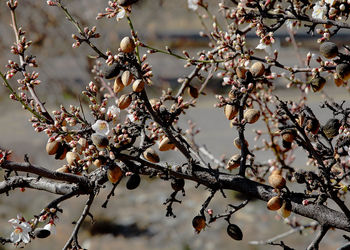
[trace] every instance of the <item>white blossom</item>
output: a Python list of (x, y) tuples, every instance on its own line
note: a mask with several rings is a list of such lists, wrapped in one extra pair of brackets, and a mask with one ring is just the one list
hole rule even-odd
[(188, 0), (188, 8), (194, 11), (196, 11), (198, 8), (198, 4), (199, 0)]
[(324, 14), (325, 14), (327, 10), (326, 6), (322, 5), (321, 7), (320, 0), (318, 3), (317, 1), (313, 8), (312, 17), (318, 19), (322, 19), (324, 18)]
[(120, 109), (114, 105), (113, 105), (109, 107), (107, 111), (107, 116), (109, 117), (116, 118), (118, 117), (120, 113)]
[(56, 235), (56, 227), (54, 223), (52, 222), (50, 222), (44, 226), (44, 230), (45, 229), (49, 231), (50, 231), (50, 233), (54, 235), (55, 233)]
[(10, 238), (13, 243), (18, 243), (22, 241), (23, 242), (26, 244), (30, 242), (30, 238), (29, 233), (31, 232), (31, 228), (30, 224), (22, 220), (25, 220), (20, 216), (18, 214), (17, 219), (10, 219), (9, 222), (13, 224), (12, 225), (14, 229), (15, 230), (11, 233)]
[(123, 7), (119, 6), (117, 7), (120, 7), (119, 10), (118, 14), (116, 16), (116, 20), (119, 21), (119, 20), (124, 18), (126, 13), (126, 11)]
[(265, 50), (266, 53), (270, 55), (273, 55), (273, 51), (274, 51), (272, 44), (272, 43), (268, 45), (267, 45), (261, 41), (260, 42), (256, 47), (256, 49), (263, 50)]
[(107, 121), (102, 120), (98, 120), (92, 125), (92, 129), (97, 133), (101, 135), (106, 136), (108, 135), (110, 131), (109, 128), (109, 123), (108, 125)]

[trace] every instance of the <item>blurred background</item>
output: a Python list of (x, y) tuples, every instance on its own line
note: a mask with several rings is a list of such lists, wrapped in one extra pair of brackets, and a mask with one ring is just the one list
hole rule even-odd
[[(98, 196), (91, 210), (96, 222), (92, 224), (88, 218), (79, 235), (79, 240), (83, 247), (91, 249), (272, 249), (272, 246), (252, 246), (247, 243), (253, 240), (265, 240), (290, 229), (275, 213), (266, 210), (265, 203), (253, 200), (243, 209), (235, 214), (231, 221), (241, 227), (244, 235), (241, 242), (234, 241), (226, 233), (227, 222), (217, 221), (198, 235), (194, 233), (191, 223), (192, 219), (199, 211), (209, 192), (202, 187), (195, 188), (195, 183), (185, 182), (186, 197), (177, 196), (184, 202), (174, 205), (176, 219), (165, 217), (166, 207), (162, 204), (172, 192), (170, 184), (159, 180), (144, 178), (140, 188), (133, 191), (126, 190), (124, 180), (117, 189), (116, 195), (110, 202), (106, 210), (101, 207), (111, 187), (109, 186)], [(85, 44), (73, 50), (71, 34), (76, 32), (72, 24), (67, 21), (60, 9), (46, 5), (43, 1), (20, 1), (17, 11), (17, 21), (27, 33), (27, 39), (34, 41), (29, 52), (37, 57), (39, 77), (42, 83), (37, 90), (40, 97), (51, 111), (58, 108), (62, 102), (67, 107), (71, 104), (78, 104), (78, 97), (87, 84), (93, 79), (90, 71), (95, 61), (87, 57), (95, 53)], [(151, 46), (164, 49), (166, 45), (180, 55), (185, 48), (192, 56), (197, 52), (207, 48), (208, 40), (199, 36), (199, 31), (204, 30), (196, 13), (187, 9), (187, 0), (142, 0), (133, 7), (131, 18), (141, 40)], [(22, 162), (24, 154), (28, 154), (31, 162), (52, 169), (60, 168), (63, 163), (48, 156), (45, 151), (47, 135), (35, 133), (28, 120), (31, 116), (22, 110), (19, 104), (9, 100), (7, 89), (3, 86), (0, 90), (0, 147), (13, 150), (15, 159)], [(192, 119), (202, 131), (197, 138), (197, 144), (207, 146), (208, 150), (218, 158), (224, 155), (228, 157), (237, 152), (232, 143), (238, 133), (231, 128), (222, 111), (212, 106), (216, 103), (215, 94), (222, 94), (228, 91), (221, 86), (221, 80), (215, 76), (209, 83), (206, 96), (201, 97), (196, 108), (184, 115), (180, 125), (187, 129), (187, 121)], [(113, 19), (96, 20), (97, 13), (103, 12), (107, 5), (107, 1), (83, 0), (85, 1), (64, 1), (69, 10), (83, 26), (97, 26), (97, 30), (103, 37), (94, 41), (101, 50), (116, 52), (121, 38), (130, 33), (126, 18), (118, 22)], [(0, 196), (0, 236), (5, 237), (10, 235), (12, 228), (8, 220), (20, 213), (28, 219), (38, 212), (57, 196), (43, 192), (27, 190), (23, 192), (15, 190), (8, 196)], [(148, 89), (151, 96), (160, 95), (161, 89), (178, 88), (177, 78), (186, 76), (192, 69), (183, 67), (184, 62), (170, 56), (159, 54), (148, 55), (148, 61), (152, 65), (154, 75), (153, 82), (155, 86)], [(46, 239), (32, 241), (25, 249), (61, 249), (73, 230), (72, 222), (79, 218), (87, 197), (79, 197), (60, 204), (64, 211), (57, 226), (57, 235)], [(8, 51), (14, 40), (10, 22), (10, 15), (4, 0), (0, 4), (0, 58), (1, 72), (5, 71), (5, 65), (9, 59), (19, 60)], [(281, 62), (291, 65), (299, 63), (298, 55), (288, 40), (288, 33), (278, 32), (276, 36)], [(245, 198), (234, 192), (226, 192), (227, 200), (218, 194), (209, 207), (216, 213), (223, 213), (229, 203), (237, 205)], [(296, 35), (300, 56), (305, 57), (307, 52), (318, 53), (317, 37), (311, 37), (300, 30)], [(297, 249), (304, 249), (313, 240), (313, 230), (309, 229), (300, 234), (294, 234), (281, 240)], [(336, 88), (330, 75), (325, 77), (328, 81), (323, 93), (337, 100), (349, 100), (349, 93), (343, 88)], [(322, 242), (321, 249), (334, 249), (343, 243), (342, 232), (332, 230)], [(286, 83), (282, 80), (276, 83), (276, 94), (287, 100), (296, 100), (299, 94), (298, 90), (285, 88)], [(321, 122), (325, 122), (332, 115), (319, 108), (320, 95), (311, 93), (309, 97), (309, 104), (320, 117)], [(306, 156), (301, 150), (292, 166), (305, 168)], [(248, 46), (255, 48), (259, 42), (253, 33), (248, 35)], [(349, 33), (343, 33), (335, 42), (340, 45), (349, 39)], [(177, 159), (176, 153), (165, 153), (161, 158), (171, 161)], [(269, 154), (257, 154), (257, 160), (266, 161)], [(263, 122), (258, 122), (254, 129), (264, 129)], [(248, 140), (254, 146), (253, 133), (249, 133)], [(309, 220), (298, 217), (301, 222), (308, 223)], [(301, 187), (293, 187), (295, 191), (302, 191)], [(13, 78), (10, 83), (16, 87), (16, 82)], [(219, 15), (214, 7), (211, 12)], [(211, 5), (217, 1), (209, 1)]]

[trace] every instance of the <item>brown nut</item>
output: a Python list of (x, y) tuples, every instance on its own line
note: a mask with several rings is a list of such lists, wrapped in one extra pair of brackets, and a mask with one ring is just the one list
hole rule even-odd
[(126, 188), (130, 190), (136, 189), (140, 184), (141, 180), (140, 175), (136, 173), (133, 173), (129, 178), (126, 184)]
[(326, 79), (320, 76), (313, 78), (310, 83), (312, 88), (314, 92), (318, 92), (319, 91), (324, 87), (326, 83)]
[(115, 79), (113, 87), (114, 94), (115, 92), (116, 94), (120, 92), (124, 89), (124, 85), (123, 84), (120, 76), (119, 76)]
[(310, 133), (316, 134), (318, 133), (320, 126), (320, 124), (318, 120), (313, 118), (311, 118), (306, 121), (306, 130), (312, 132)]
[(188, 94), (193, 98), (198, 98), (199, 94), (198, 89), (192, 86), (189, 86), (188, 89)]
[(246, 79), (246, 75), (247, 69), (241, 66), (238, 66), (235, 71), (236, 71), (236, 76), (237, 74), (238, 78), (242, 79)]
[(121, 168), (118, 166), (116, 166), (112, 169), (108, 169), (107, 175), (110, 182), (114, 184), (115, 183), (116, 183), (122, 178), (123, 174)]
[(226, 169), (231, 170), (239, 167), (240, 165), (240, 159), (241, 155), (240, 154), (236, 154), (232, 156), (227, 163), (226, 168)]
[(237, 225), (233, 224), (229, 224), (227, 228), (227, 234), (233, 239), (238, 241), (242, 240), (243, 236), (243, 234), (241, 230)]
[(67, 152), (66, 157), (67, 163), (70, 165), (75, 165), (77, 162), (78, 160), (79, 162), (80, 158), (78, 154), (74, 152)]
[(238, 113), (238, 109), (237, 105), (234, 105), (226, 104), (224, 108), (225, 115), (228, 120), (232, 120), (237, 114)]
[(127, 53), (131, 53), (133, 52), (135, 48), (135, 44), (132, 38), (128, 37), (124, 37), (121, 41), (120, 44), (120, 48), (122, 52)]
[[(241, 149), (242, 146), (241, 141), (239, 137), (238, 137), (234, 139), (234, 142), (233, 142), (237, 149)], [(249, 145), (247, 141), (248, 140), (245, 140), (245, 144), (248, 148)]]
[(319, 50), (320, 48), (320, 51), (321, 55), (328, 59), (330, 59), (336, 57), (338, 54), (338, 48), (336, 44), (332, 42), (325, 42), (321, 44)]
[(154, 149), (150, 148), (147, 148), (143, 153), (144, 158), (149, 161), (154, 163), (158, 163), (160, 160), (159, 156)]
[(176, 148), (175, 147), (170, 141), (168, 137), (164, 137), (160, 142), (159, 145), (158, 149), (160, 150), (158, 151), (166, 151), (172, 149)]
[(263, 75), (265, 71), (265, 67), (263, 63), (259, 62), (255, 62), (250, 68), (249, 70), (253, 76), (254, 77), (259, 77)]
[(103, 66), (102, 71), (102, 75), (103, 75), (105, 79), (111, 79), (117, 76), (120, 72), (120, 68), (119, 64), (115, 63), (111, 64), (113, 65), (107, 65), (107, 64)]
[(292, 142), (293, 142), (297, 134), (295, 130), (293, 129), (285, 129), (281, 132), (282, 136), (283, 140), (284, 140), (291, 143)]
[(53, 142), (48, 142), (46, 145), (46, 150), (49, 155), (53, 155), (57, 153), (55, 152), (57, 152), (59, 148), (61, 143), (57, 141), (51, 141)]
[(292, 207), (290, 202), (288, 202), (284, 201), (282, 206), (278, 211), (278, 213), (281, 217), (286, 218), (290, 216)]
[(145, 85), (144, 81), (140, 79), (136, 79), (138, 80), (135, 80), (132, 87), (134, 92), (140, 92), (144, 89), (144, 85)]
[(119, 109), (124, 110), (122, 109), (126, 109), (130, 105), (132, 101), (132, 97), (128, 94), (125, 94), (121, 96), (120, 97), (118, 100), (118, 105)]
[(124, 71), (121, 77), (121, 80), (123, 84), (125, 87), (130, 85), (134, 78), (132, 73), (129, 71)]
[(67, 151), (68, 153), (68, 149), (69, 147), (65, 144), (60, 143), (60, 145), (55, 155), (55, 159), (57, 159), (61, 160), (65, 159), (66, 155)]
[(255, 109), (247, 109), (244, 113), (244, 118), (247, 122), (251, 124), (255, 123), (259, 119), (260, 115), (260, 111)]
[(192, 225), (196, 232), (196, 233), (200, 233), (202, 229), (203, 230), (206, 226), (206, 221), (204, 216), (195, 216), (192, 221)]
[(336, 70), (337, 74), (341, 80), (346, 81), (350, 79), (350, 64), (342, 63), (343, 64), (339, 64), (336, 66)]
[(267, 207), (269, 210), (273, 210), (274, 211), (280, 209), (282, 207), (283, 201), (279, 196), (275, 196), (271, 198), (267, 203)]
[(286, 184), (286, 180), (285, 179), (282, 175), (277, 174), (273, 174), (268, 177), (268, 181), (272, 187), (276, 189), (280, 189), (284, 188)]
[(109, 141), (107, 137), (97, 133), (94, 133), (91, 135), (91, 139), (93, 143), (98, 149), (102, 149), (106, 148), (109, 144)]

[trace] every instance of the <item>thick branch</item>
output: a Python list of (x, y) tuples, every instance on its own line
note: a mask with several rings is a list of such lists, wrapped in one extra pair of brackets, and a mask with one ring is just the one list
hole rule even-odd
[(45, 179), (41, 178), (40, 179), (32, 177), (18, 176), (13, 176), (4, 181), (0, 182), (0, 194), (9, 192), (10, 191), (16, 188), (28, 188), (40, 190), (45, 191), (56, 194), (64, 195), (73, 192), (76, 187), (76, 185), (74, 184), (62, 183), (53, 182), (50, 180)]

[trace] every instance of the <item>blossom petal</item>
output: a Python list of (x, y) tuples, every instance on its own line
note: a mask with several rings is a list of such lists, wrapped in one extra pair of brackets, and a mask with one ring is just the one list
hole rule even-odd
[(198, 8), (198, 0), (188, 0), (188, 8), (194, 11), (196, 11)]

